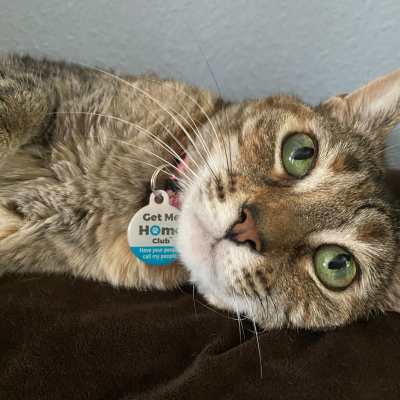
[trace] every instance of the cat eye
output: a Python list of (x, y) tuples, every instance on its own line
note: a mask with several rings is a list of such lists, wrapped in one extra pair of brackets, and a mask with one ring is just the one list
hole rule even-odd
[(302, 133), (291, 134), (284, 142), (282, 149), (282, 162), (285, 169), (288, 174), (297, 178), (303, 177), (313, 168), (316, 154), (316, 146), (313, 139), (309, 135)]
[(353, 257), (347, 250), (335, 245), (324, 245), (318, 249), (314, 257), (314, 270), (319, 280), (327, 287), (333, 289), (343, 289), (349, 286), (353, 281), (357, 273), (357, 264)]

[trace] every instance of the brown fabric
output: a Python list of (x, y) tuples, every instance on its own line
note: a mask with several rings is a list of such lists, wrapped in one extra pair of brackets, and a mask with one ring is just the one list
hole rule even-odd
[(240, 340), (237, 322), (198, 303), (194, 309), (191, 288), (169, 292), (139, 292), (132, 290), (113, 289), (108, 285), (56, 276), (8, 276), (0, 279), (0, 399), (52, 399), (102, 399), (106, 400), (119, 399), (297, 399), (400, 399), (400, 316), (393, 314), (382, 316), (335, 331), (324, 333), (286, 331), (263, 333), (259, 338), (262, 357), (263, 378), (261, 377), (256, 338), (251, 324), (245, 324), (245, 339)]
[[(59, 400), (101, 399), (105, 400), (208, 399), (263, 399), (308, 400), (319, 399), (350, 400), (400, 399), (400, 315), (389, 314), (330, 332), (275, 331), (259, 334), (259, 341), (262, 363), (262, 376), (253, 324), (244, 323), (244, 333), (239, 334), (238, 324), (232, 317), (201, 304), (202, 300), (197, 295), (194, 303), (191, 288), (167, 292), (142, 292), (112, 288), (108, 285), (58, 276), (42, 276), (5, 276), (0, 279), (0, 399)], [(386, 180), (400, 198), (400, 173), (392, 170)]]

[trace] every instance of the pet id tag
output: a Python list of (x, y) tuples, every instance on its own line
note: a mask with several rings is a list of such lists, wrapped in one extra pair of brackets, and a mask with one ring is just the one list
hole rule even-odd
[(178, 254), (175, 246), (178, 229), (179, 210), (169, 204), (169, 198), (168, 193), (162, 190), (151, 193), (149, 204), (138, 211), (132, 218), (128, 227), (128, 243), (133, 254), (139, 259), (148, 265), (157, 266), (163, 266), (173, 263), (177, 258)]

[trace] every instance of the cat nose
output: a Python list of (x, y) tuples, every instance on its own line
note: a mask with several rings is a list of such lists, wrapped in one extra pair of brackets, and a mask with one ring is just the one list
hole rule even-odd
[(238, 244), (246, 244), (250, 245), (250, 247), (259, 252), (262, 250), (262, 242), (259, 235), (256, 224), (251, 212), (248, 208), (243, 208), (241, 215), (239, 219), (230, 229), (227, 233), (226, 238)]

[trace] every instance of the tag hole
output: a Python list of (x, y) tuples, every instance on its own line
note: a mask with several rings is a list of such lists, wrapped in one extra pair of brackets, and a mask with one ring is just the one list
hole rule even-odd
[(161, 204), (163, 201), (163, 196), (160, 194), (156, 194), (154, 198), (154, 200), (157, 204)]

